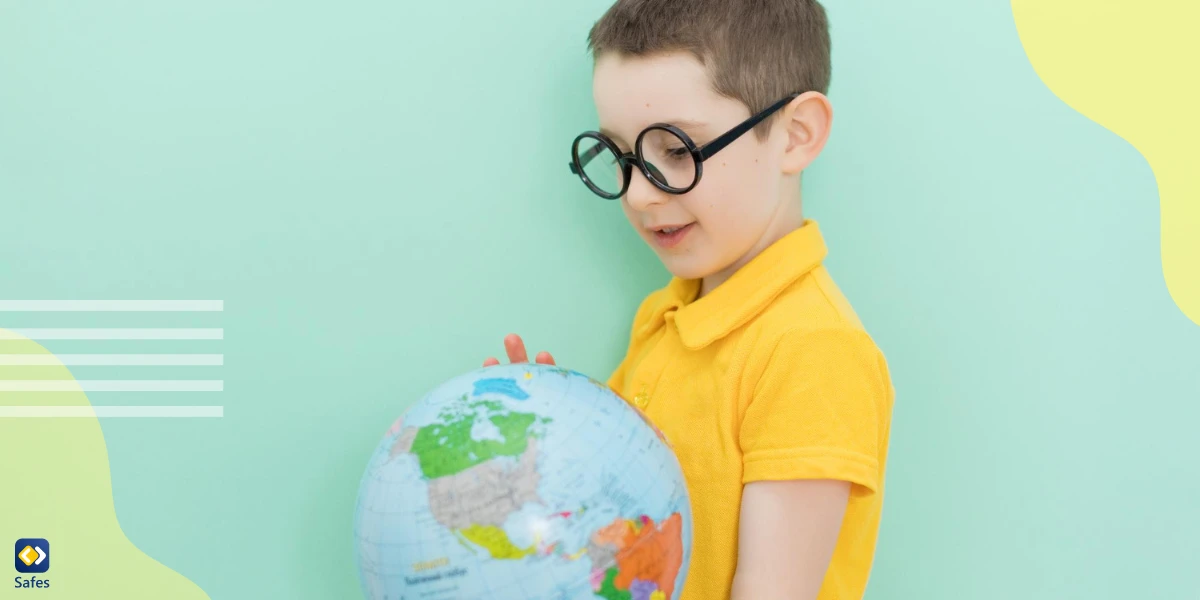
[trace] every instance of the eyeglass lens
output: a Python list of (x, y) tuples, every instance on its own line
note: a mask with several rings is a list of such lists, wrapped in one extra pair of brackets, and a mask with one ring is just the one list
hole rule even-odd
[(614, 195), (620, 193), (624, 187), (624, 169), (617, 155), (605, 144), (598, 139), (590, 137), (585, 137), (579, 141), (577, 150), (580, 162), (583, 168), (583, 173), (591, 184), (605, 194)]
[(654, 128), (645, 132), (640, 141), (639, 153), (652, 177), (664, 186), (679, 190), (691, 186), (695, 178), (697, 167), (688, 145), (670, 130)]

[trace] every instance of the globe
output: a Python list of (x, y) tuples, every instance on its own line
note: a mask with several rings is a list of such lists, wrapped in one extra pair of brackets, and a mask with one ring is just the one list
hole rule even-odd
[(444, 382), (411, 406), (392, 426), (370, 458), (360, 484), (354, 521), (355, 554), (362, 587), (367, 598), (392, 600), (529, 599), (581, 599), (666, 600), (680, 597), (691, 554), (692, 527), (689, 497), (679, 464), (662, 433), (603, 383), (571, 370), (539, 364), (518, 363), (482, 368)]

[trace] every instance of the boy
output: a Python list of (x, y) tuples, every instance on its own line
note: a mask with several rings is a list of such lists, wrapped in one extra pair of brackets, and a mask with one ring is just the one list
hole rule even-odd
[[(627, 218), (672, 274), (671, 282), (643, 300), (634, 318), (628, 351), (608, 382), (612, 389), (646, 413), (671, 441), (689, 484), (694, 524), (693, 556), (682, 594), (683, 599), (861, 599), (870, 572), (879, 522), (893, 393), (886, 361), (823, 266), (826, 248), (816, 223), (802, 217), (800, 175), (824, 147), (831, 125), (829, 40), (824, 10), (815, 0), (618, 0), (591, 30), (588, 43), (595, 59), (593, 89), (601, 130), (582, 134), (572, 147), (571, 170), (599, 197), (619, 201)], [(528, 360), (521, 338), (511, 334), (504, 342), (511, 362)], [(535, 361), (553, 364), (553, 357), (542, 351)]]

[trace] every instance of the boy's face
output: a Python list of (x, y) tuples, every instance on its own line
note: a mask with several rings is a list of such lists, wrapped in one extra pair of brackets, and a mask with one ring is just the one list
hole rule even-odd
[[(776, 120), (769, 137), (761, 142), (751, 130), (703, 163), (703, 174), (697, 186), (684, 195), (673, 195), (656, 188), (636, 167), (622, 203), (627, 219), (675, 276), (688, 279), (705, 279), (705, 289), (718, 284), (773, 241), (799, 223), (798, 199), (781, 193), (781, 187), (787, 183), (781, 162), (787, 145), (787, 133)], [(592, 87), (601, 130), (620, 146), (621, 152), (630, 152), (640, 131), (654, 123), (669, 123), (682, 129), (700, 147), (751, 116), (746, 105), (713, 92), (705, 67), (690, 54), (681, 52), (649, 57), (631, 57), (607, 54), (597, 58)]]

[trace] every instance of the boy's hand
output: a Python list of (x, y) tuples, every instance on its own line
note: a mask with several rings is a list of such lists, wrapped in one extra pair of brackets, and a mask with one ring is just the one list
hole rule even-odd
[[(528, 358), (523, 340), (516, 334), (510, 334), (504, 338), (504, 343), (507, 355), (511, 363), (519, 363), (528, 362)], [(543, 351), (538, 353), (535, 360), (540, 364), (554, 365), (555, 363), (552, 357), (548, 352)], [(499, 365), (500, 363), (495, 357), (488, 357), (483, 364), (484, 367)]]

